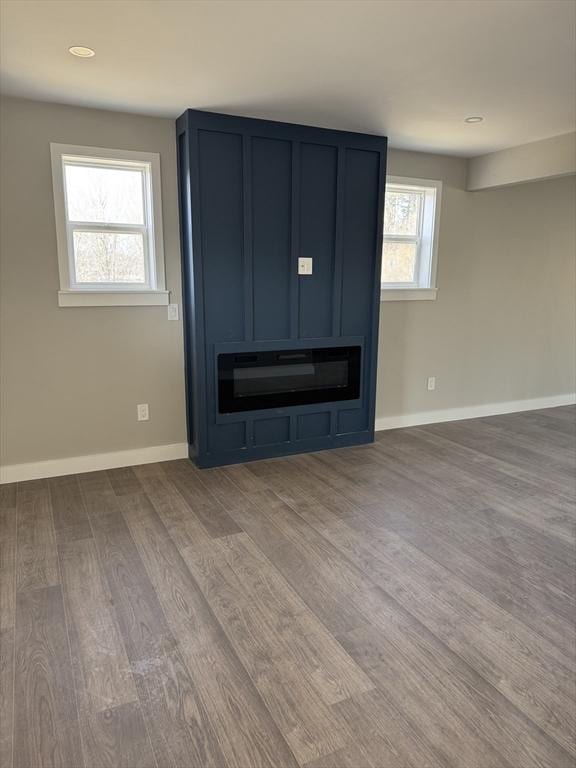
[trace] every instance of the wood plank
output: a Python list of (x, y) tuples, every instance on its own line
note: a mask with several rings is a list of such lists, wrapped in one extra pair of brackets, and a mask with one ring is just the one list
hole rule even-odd
[[(360, 515), (347, 517), (351, 526), (369, 532), (369, 523), (373, 522), (397, 533), (421, 549), (475, 589), (481, 592), (521, 621), (553, 642), (569, 656), (574, 656), (575, 648), (570, 635), (575, 608), (573, 599), (576, 575), (568, 563), (568, 551), (565, 552), (566, 565), (555, 564), (552, 572), (549, 565), (534, 564), (546, 560), (545, 553), (537, 551), (533, 532), (520, 529), (511, 531), (506, 519), (501, 520), (495, 512), (487, 525), (483, 524), (490, 514), (490, 510), (482, 510), (469, 519), (455, 516), (443, 504), (438, 515), (429, 515), (430, 508), (423, 512), (412, 503), (403, 504), (400, 509), (378, 502), (376, 515), (372, 502), (368, 521)], [(291, 505), (315, 526), (319, 515), (318, 504), (311, 514), (301, 496), (294, 488), (290, 495), (293, 500)], [(565, 548), (560, 543), (555, 550), (556, 555)], [(353, 498), (353, 486), (346, 492)], [(368, 481), (363, 488), (372, 486)], [(374, 500), (379, 499), (375, 491)]]
[[(269, 478), (268, 488), (289, 506), (293, 506), (292, 502), (297, 500), (300, 509), (305, 507), (318, 524), (324, 522), (330, 524), (335, 518), (344, 520), (355, 519), (363, 519), (370, 517), (370, 513), (354, 504), (343, 496), (340, 492), (323, 483), (319, 483), (317, 478), (303, 467), (292, 462), (284, 462), (281, 468), (276, 463), (275, 472)], [(248, 471), (255, 471), (257, 467), (247, 466)]]
[(120, 629), (124, 646), (131, 664), (143, 663), (148, 659), (160, 658), (175, 648), (175, 641), (166, 622), (164, 614), (123, 516), (120, 503), (123, 496), (116, 496), (107, 473), (101, 472), (79, 476), (79, 482), (95, 539), (100, 567), (105, 577), (115, 610), (115, 618)]
[(0, 630), (14, 627), (15, 619), (15, 600), (16, 578), (16, 541), (13, 537), (5, 540), (0, 540)]
[(196, 685), (179, 650), (175, 650), (145, 669), (139, 669), (137, 674), (139, 694), (142, 708), (158, 765), (162, 768), (179, 768), (184, 765), (196, 768), (220, 768), (227, 765), (214, 729)]
[(17, 584), (18, 590), (35, 589), (57, 585), (59, 581), (56, 544), (50, 500), (47, 481), (42, 480), (23, 482), (18, 490), (17, 513)]
[(29, 768), (39, 766), (53, 766), (57, 768), (81, 768), (84, 764), (81, 745), (62, 597), (59, 586), (22, 591), (17, 596), (15, 691), (14, 768)]
[(573, 469), (573, 456), (565, 449), (558, 449), (549, 441), (544, 445), (539, 441), (527, 440), (517, 433), (512, 436), (506, 427), (498, 426), (483, 419), (468, 421), (461, 421), (438, 425), (429, 425), (425, 428), (433, 433), (436, 431), (456, 443), (471, 448), (478, 453), (487, 455), (503, 464), (507, 464), (521, 471), (529, 471), (534, 478), (549, 483), (558, 483), (560, 488), (569, 482)]
[[(452, 530), (461, 531), (460, 546), (469, 541), (469, 551), (478, 555), (480, 549), (485, 548), (484, 559), (491, 551), (498, 563), (497, 568), (505, 567), (509, 560), (512, 567), (521, 566), (522, 580), (529, 579), (536, 589), (552, 584), (555, 590), (563, 590), (566, 597), (573, 592), (572, 548), (541, 535), (536, 536), (533, 530), (519, 522), (502, 518), (486, 507), (476, 509), (472, 515), (466, 515), (449, 503), (436, 498), (433, 489), (418, 485), (407, 465), (405, 480), (389, 472), (383, 481), (380, 472), (353, 470), (338, 456), (330, 454), (317, 463), (311, 462), (317, 472), (348, 481), (347, 486), (340, 491), (373, 521), (377, 523), (381, 520), (388, 527), (406, 529), (406, 521), (410, 521), (415, 530), (422, 532), (434, 526), (445, 536), (450, 536)], [(546, 598), (552, 604), (556, 596), (547, 590)]]
[(16, 551), (17, 483), (0, 484), (0, 765), (12, 768), (13, 763), (14, 685), (16, 585)]
[(0, 485), (0, 540), (7, 538), (13, 538), (16, 534), (16, 517), (17, 495), (17, 483), (5, 484)]
[[(487, 457), (479, 457), (472, 451), (467, 451), (438, 435), (417, 429), (412, 429), (386, 446), (384, 439), (377, 442), (378, 451), (385, 456), (387, 465), (394, 467), (395, 471), (414, 481), (424, 480), (428, 491), (432, 487), (434, 493), (453, 503), (458, 510), (471, 508), (471, 501), (475, 500), (477, 508), (490, 507), (499, 510), (506, 516), (540, 532), (548, 537), (557, 536), (573, 546), (576, 540), (573, 511), (575, 502), (570, 503), (570, 511), (557, 509), (548, 514), (546, 505), (540, 502), (549, 494), (531, 480), (519, 482), (515, 476), (511, 481), (509, 475), (501, 472), (501, 465)], [(414, 462), (418, 462), (418, 473), (415, 479), (413, 471)], [(453, 489), (459, 485), (463, 490), (455, 494)], [(451, 482), (449, 472), (457, 479)], [(552, 498), (558, 499), (557, 491)]]
[(136, 473), (147, 496), (174, 541), (180, 550), (187, 546), (200, 542), (208, 543), (212, 538), (205, 527), (173, 483), (166, 475), (161, 464), (150, 464), (134, 468)]
[[(227, 560), (231, 560), (239, 569), (246, 560), (246, 542), (244, 538), (244, 553), (239, 553), (238, 543), (222, 541), (203, 552), (186, 550), (183, 554), (192, 572), (230, 639), (237, 654), (253, 680), (262, 698), (299, 762), (304, 763), (344, 747), (345, 724), (322, 700), (321, 695), (341, 700), (347, 682), (338, 688), (334, 667), (339, 663), (349, 686), (365, 690), (371, 687), (368, 681), (356, 671), (341, 651), (334, 653), (334, 641), (326, 644), (326, 653), (336, 656), (332, 663), (319, 664), (322, 645), (317, 648), (318, 656), (305, 644), (301, 631), (293, 632), (294, 625), (305, 620), (303, 607), (290, 593), (285, 601), (278, 588), (270, 604), (262, 594), (275, 590), (269, 567), (261, 575), (261, 582), (257, 590), (250, 590), (246, 578), (241, 579)], [(299, 647), (291, 647), (295, 634), (300, 634)], [(232, 555), (222, 557), (223, 549), (230, 547)], [(321, 642), (325, 633), (317, 632), (317, 640)]]
[(549, 443), (555, 448), (567, 451), (576, 459), (576, 444), (575, 440), (576, 434), (573, 424), (565, 425), (556, 421), (533, 412), (522, 412), (510, 414), (504, 423), (500, 416), (486, 417), (483, 420), (485, 424), (493, 426), (500, 430), (513, 431), (514, 437), (526, 438), (530, 444), (536, 442), (544, 447)]
[(372, 683), (343, 650), (339, 644), (247, 534), (243, 533), (222, 539), (218, 542), (218, 552), (233, 571), (247, 595), (253, 609), (261, 613), (261, 622), (278, 634), (277, 647), (284, 647), (293, 658), (293, 662), (316, 690), (326, 704), (332, 704), (373, 688)]
[(328, 755), (323, 755), (305, 764), (306, 768), (381, 768), (375, 766), (369, 760), (361, 744), (357, 744), (350, 747), (343, 748)]
[(497, 559), (490, 548), (472, 543), (468, 546), (462, 545), (461, 539), (446, 531), (397, 531), (405, 539), (440, 564), (462, 581), (516, 618), (520, 622), (552, 643), (570, 659), (575, 659), (576, 651), (572, 637), (574, 611), (573, 594), (569, 583), (576, 587), (576, 578), (574, 574), (565, 573), (565, 588), (560, 595), (552, 585), (537, 578), (511, 558)]
[[(73, 625), (69, 631), (72, 667), (79, 718), (79, 723), (84, 757), (87, 768), (93, 766), (104, 766), (114, 768), (119, 764), (115, 760), (126, 760), (122, 765), (126, 768), (132, 768), (134, 756), (138, 756), (138, 765), (151, 766), (157, 765), (139, 701), (133, 702), (108, 709), (93, 712), (80, 658), (76, 651), (78, 644)], [(138, 687), (138, 678), (135, 677), (132, 684), (134, 688)], [(128, 672), (133, 673), (130, 666)]]
[[(450, 442), (464, 452), (471, 451), (478, 458), (486, 458), (486, 465), (496, 467), (527, 484), (544, 486), (552, 493), (567, 485), (570, 479), (570, 468), (564, 465), (557, 469), (553, 460), (547, 461), (538, 452), (524, 449), (517, 443), (512, 443), (482, 434), (483, 429), (480, 418), (475, 426), (462, 422), (438, 425), (428, 425), (422, 428), (424, 432), (434, 435)], [(552, 455), (552, 449), (548, 445), (548, 450)]]
[(506, 500), (499, 498), (497, 492), (487, 491), (485, 495), (487, 507), (497, 511), (503, 518), (517, 521), (529, 527), (540, 534), (545, 536), (546, 540), (557, 538), (570, 547), (576, 546), (576, 523), (573, 517), (575, 506), (574, 500), (564, 498), (557, 494), (552, 494), (541, 492), (523, 500), (517, 504), (513, 504)]
[(48, 481), (52, 511), (57, 542), (64, 542), (93, 537), (83, 498), (81, 494), (77, 476), (71, 475), (56, 478), (52, 478)]
[[(482, 725), (483, 729), (492, 734), (491, 743), (502, 744), (502, 751), (508, 750), (510, 763), (514, 765), (513, 756), (520, 750), (526, 749), (525, 765), (549, 765), (548, 758), (555, 755), (561, 760), (558, 764), (567, 764), (568, 755), (557, 747), (551, 739), (538, 739), (540, 731), (525, 718), (519, 718), (514, 707), (455, 655), (450, 654), (450, 664), (444, 663), (446, 669), (441, 679), (445, 681), (430, 697), (430, 706), (435, 699), (438, 703), (445, 699), (459, 703), (454, 712), (448, 717), (448, 721), (457, 721), (461, 712), (467, 713), (466, 721), (458, 726), (459, 734), (466, 731), (466, 723), (481, 723), (495, 710), (500, 713), (496, 722), (505, 724), (501, 730), (495, 729), (492, 719)], [(373, 598), (374, 591), (365, 590), (358, 605), (373, 623), (378, 616), (378, 638), (384, 638), (393, 626), (394, 613), (383, 613)], [(442, 656), (450, 652), (437, 641), (433, 650), (424, 660), (420, 654), (419, 662), (423, 673), (438, 666)], [(329, 513), (327, 509), (317, 515), (318, 504), (308, 509), (310, 522), (314, 523), (329, 536)], [(408, 642), (407, 629), (411, 626), (404, 621), (396, 632), (399, 649)], [(474, 693), (480, 701), (469, 706), (470, 692)], [(335, 526), (341, 523), (334, 514), (331, 522)], [(499, 761), (504, 765), (504, 759), (497, 755), (494, 759), (497, 766)], [(369, 536), (369, 529), (364, 528), (363, 537)], [(410, 666), (416, 666), (413, 656), (410, 660)], [(440, 735), (445, 732), (445, 726), (441, 726)], [(381, 644), (377, 647), (379, 653), (383, 652)], [(451, 685), (454, 680), (459, 685), (455, 688)], [(426, 630), (419, 624), (419, 633)], [(516, 743), (509, 740), (513, 733)], [(528, 728), (532, 728), (533, 734), (528, 734)], [(538, 755), (538, 760), (528, 757)], [(451, 691), (445, 690), (448, 685)]]
[(255, 542), (309, 607), (331, 632), (337, 633), (344, 632), (362, 625), (365, 619), (355, 607), (352, 595), (363, 589), (364, 578), (360, 572), (307, 525), (307, 537), (301, 537), (299, 526), (304, 524), (281, 500), (269, 491), (250, 494), (249, 499), (236, 489), (237, 505), (229, 512)]
[(132, 467), (123, 467), (106, 471), (115, 494), (118, 496), (142, 492), (142, 488), (136, 475)]
[(160, 598), (172, 631), (179, 644), (179, 651), (193, 679), (218, 740), (219, 747), (229, 764), (241, 766), (296, 766), (296, 762), (255, 689), (252, 681), (238, 659), (182, 557), (146, 496), (127, 496), (122, 499), (122, 509), (156, 591)]
[[(371, 691), (338, 704), (337, 709), (344, 718), (355, 735), (354, 745), (357, 758), (355, 765), (364, 765), (376, 768), (403, 768), (407, 766), (434, 768), (443, 768), (447, 765), (457, 765), (465, 760), (466, 750), (462, 749), (458, 757), (458, 762), (451, 763), (448, 754), (449, 750), (444, 749), (429, 737), (425, 722), (421, 722), (410, 708), (410, 694), (401, 688), (401, 693), (405, 697), (402, 705), (398, 707), (398, 697), (379, 690)], [(499, 768), (504, 768), (505, 764), (503, 761)], [(432, 711), (438, 715), (437, 708)], [(362, 755), (364, 760), (360, 762)]]
[(253, 464), (247, 465), (234, 465), (216, 470), (211, 470), (202, 474), (202, 479), (204, 483), (212, 476), (217, 477), (222, 474), (230, 480), (244, 492), (247, 493), (269, 490), (269, 486), (265, 478), (273, 469), (274, 462), (260, 461)]
[(16, 509), (17, 483), (6, 483), (0, 485), (0, 509)]
[(563, 654), (542, 638), (533, 633), (508, 614), (454, 577), (444, 568), (391, 532), (374, 530), (370, 538), (353, 533), (351, 528), (340, 522), (324, 534), (414, 616), (555, 740), (568, 751), (574, 749), (572, 738), (576, 708), (573, 688), (569, 682), (572, 678), (571, 665)]
[[(567, 671), (568, 667), (567, 668), (568, 663), (566, 659), (560, 659), (559, 665), (556, 671), (556, 675), (562, 675), (562, 670), (569, 674)], [(520, 632), (519, 645), (521, 645), (526, 641), (524, 633), (521, 626), (516, 626), (516, 630)], [(330, 537), (330, 530), (328, 530), (322, 525), (326, 523), (326, 519), (323, 520), (321, 515), (320, 517), (321, 523), (320, 528), (329, 539)], [(370, 532), (365, 528), (362, 534), (358, 534), (359, 540), (363, 541), (366, 539), (372, 541), (371, 537), (366, 534)], [(539, 645), (539, 639), (533, 635), (531, 643), (535, 653), (537, 653), (537, 649)], [(561, 717), (566, 715), (570, 710), (569, 700), (565, 699), (565, 706), (569, 708), (560, 714)], [(435, 583), (433, 579), (429, 579), (426, 586), (426, 590), (428, 591), (431, 583)], [(339, 521), (335, 517), (334, 522), (334, 529), (338, 530)], [(414, 567), (412, 563), (411, 565), (406, 567), (406, 571), (413, 571)], [(552, 654), (552, 658), (551, 663), (558, 661), (558, 657)], [(310, 538), (303, 532), (302, 539), (308, 540)], [(467, 612), (462, 610), (462, 618), (466, 618)], [(505, 619), (506, 614), (502, 614), (500, 619)], [(542, 687), (542, 692), (546, 695), (547, 691)], [(398, 549), (402, 545), (398, 542)], [(336, 536), (335, 542), (338, 544)], [(531, 666), (529, 662), (526, 666)], [(520, 694), (522, 689), (519, 690)], [(385, 584), (384, 580), (382, 583)]]
[(379, 434), (376, 444), (201, 471), (183, 461), (0, 487), (0, 763), (11, 768), (36, 768), (40, 766), (162, 768), (430, 768), (572, 768), (576, 754), (572, 730), (576, 713), (573, 642), (575, 509), (574, 479), (566, 470), (573, 459), (576, 407), (498, 417), (457, 427), (439, 424)]
[[(421, 523), (406, 511), (399, 517), (389, 515), (389, 509), (377, 526), (385, 525), (447, 568), (452, 573), (551, 642), (566, 655), (567, 659), (574, 659), (576, 652), (572, 631), (574, 611), (573, 593), (559, 593), (547, 582), (535, 577), (506, 552), (500, 557), (488, 543), (475, 541), (472, 537), (461, 536), (456, 526), (437, 526), (434, 518)], [(294, 486), (289, 494), (279, 493), (280, 497), (311, 525), (320, 532), (339, 520), (328, 507), (312, 501)], [(372, 519), (347, 517), (346, 523), (362, 536), (371, 535)], [(567, 571), (565, 579), (574, 581), (574, 574)]]
[(97, 517), (100, 510), (105, 514), (109, 514), (112, 510), (119, 510), (117, 498), (106, 471), (97, 471), (96, 472), (80, 473), (76, 475), (89, 519)]
[[(576, 424), (573, 413), (573, 408), (569, 406), (565, 408), (561, 407), (552, 409), (524, 412), (515, 415), (526, 423), (537, 425), (545, 434), (544, 440), (549, 439), (550, 433), (558, 433), (569, 437), (573, 439), (576, 437)], [(515, 423), (514, 429), (517, 428)]]
[[(549, 766), (569, 766), (573, 758), (525, 716), (468, 664), (382, 590), (372, 592), (372, 602), (365, 605), (372, 618), (371, 627), (358, 629), (340, 639), (349, 652), (368, 670), (386, 696), (402, 710), (408, 722), (404, 728), (404, 745), (408, 748), (412, 737), (432, 741), (437, 756), (449, 763), (473, 765), (480, 759), (480, 767), (492, 760), (496, 765)], [(447, 734), (454, 727), (459, 735), (457, 739), (447, 738)], [(403, 744), (399, 734), (394, 740), (395, 745)]]
[[(402, 455), (411, 456), (413, 476), (415, 482), (420, 476), (420, 468), (427, 481), (439, 495), (443, 492), (446, 499), (450, 499), (450, 490), (477, 492), (481, 493), (490, 488), (498, 489), (500, 497), (513, 503), (519, 502), (540, 490), (541, 486), (530, 473), (522, 472), (512, 466), (453, 442), (440, 434), (431, 432), (425, 427), (417, 427), (406, 430), (399, 430), (379, 435), (376, 444), (379, 452), (372, 457), (377, 461), (380, 453), (385, 455), (387, 466), (401, 473)], [(414, 473), (416, 462), (419, 471)]]
[(202, 483), (197, 469), (189, 462), (176, 462), (163, 465), (169, 479), (185, 500), (211, 537), (225, 536), (240, 532), (240, 528), (221, 505), (220, 506)]
[(346, 745), (343, 736), (344, 723), (325, 706), (313, 687), (295, 664), (278, 635), (250, 600), (232, 570), (221, 562), (219, 548), (214, 547), (199, 557), (196, 553), (186, 560), (221, 625), (225, 628), (235, 651), (256, 686), (257, 690), (299, 763), (305, 763), (323, 754), (329, 754)]
[(13, 762), (13, 738), (14, 716), (14, 628), (0, 630), (0, 765), (6, 768), (12, 768)]
[(113, 708), (90, 714), (82, 730), (84, 755), (87, 768), (158, 768), (142, 716), (139, 705), (135, 703), (127, 703)]
[(99, 565), (95, 543), (91, 538), (59, 544), (59, 554), (63, 591), (73, 653), (78, 656), (91, 712), (103, 712), (121, 705), (137, 701), (137, 696), (125, 651), (118, 629), (110, 608), (112, 600)]

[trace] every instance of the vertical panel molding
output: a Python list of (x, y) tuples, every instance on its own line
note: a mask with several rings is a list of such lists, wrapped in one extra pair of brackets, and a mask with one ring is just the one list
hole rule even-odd
[(246, 342), (254, 339), (254, 307), (253, 274), (253, 253), (252, 246), (253, 242), (252, 229), (252, 150), (251, 144), (252, 140), (249, 135), (243, 134), (243, 195), (244, 237), (243, 251), (244, 263), (244, 282), (245, 324), (244, 335)]
[(297, 338), (299, 321), (299, 288), (298, 263), (300, 243), (300, 165), (300, 142), (294, 141), (292, 145), (292, 198), (291, 213), (292, 217), (291, 238), (291, 262), (290, 285), (290, 338)]
[(342, 336), (341, 319), (342, 295), (343, 261), (344, 237), (344, 189), (346, 153), (345, 148), (341, 146), (338, 150), (337, 188), (336, 209), (335, 244), (334, 292), (333, 315), (333, 336)]

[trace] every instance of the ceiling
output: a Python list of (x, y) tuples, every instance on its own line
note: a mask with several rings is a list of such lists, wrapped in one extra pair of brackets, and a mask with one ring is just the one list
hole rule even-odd
[[(164, 0), (1, 0), (0, 60), (3, 92), (29, 98), (173, 117), (188, 107), (389, 135), (392, 146), (470, 156), (573, 131), (576, 127), (576, 4), (571, 0)], [(97, 52), (93, 59), (77, 59), (67, 52), (71, 45), (89, 46)], [(470, 125), (462, 122), (469, 115), (484, 115), (484, 123)]]

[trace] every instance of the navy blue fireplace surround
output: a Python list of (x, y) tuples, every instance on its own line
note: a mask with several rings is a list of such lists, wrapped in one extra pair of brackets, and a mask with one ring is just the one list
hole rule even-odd
[[(202, 468), (289, 454), (371, 442), (374, 435), (378, 319), (387, 138), (189, 110), (177, 120), (180, 211), (183, 264), (187, 413), (190, 457)], [(312, 259), (312, 274), (303, 274), (299, 258)]]

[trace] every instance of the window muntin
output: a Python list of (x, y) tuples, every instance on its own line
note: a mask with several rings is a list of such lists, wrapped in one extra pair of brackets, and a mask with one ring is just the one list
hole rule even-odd
[(381, 283), (383, 296), (386, 290), (425, 289), (434, 288), (435, 270), (435, 252), (441, 183), (434, 181), (422, 181), (395, 177), (387, 181), (385, 206)]
[[(51, 144), (61, 290), (58, 295), (61, 306), (90, 305), (90, 296), (103, 295), (94, 304), (125, 304), (167, 303), (169, 295), (165, 292), (161, 213), (159, 156), (157, 154)], [(73, 301), (73, 295), (79, 296), (78, 302)], [(111, 297), (108, 303), (105, 297), (106, 293)]]

